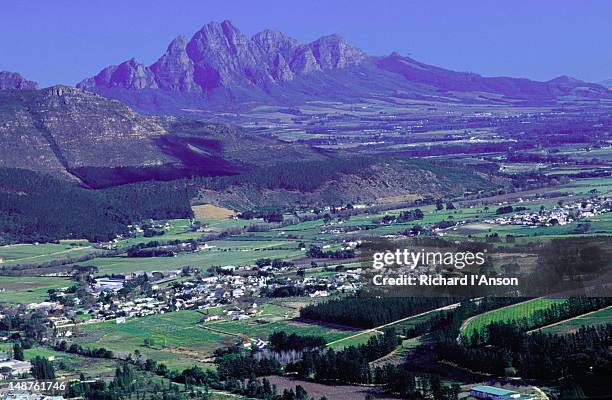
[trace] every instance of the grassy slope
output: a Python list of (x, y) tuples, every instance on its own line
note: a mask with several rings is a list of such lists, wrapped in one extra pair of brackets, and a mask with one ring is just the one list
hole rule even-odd
[(547, 309), (553, 304), (558, 304), (564, 302), (564, 299), (552, 299), (538, 298), (487, 312), (467, 320), (462, 327), (462, 334), (466, 336), (471, 336), (476, 330), (481, 331), (488, 325), (495, 322), (506, 322), (511, 321), (516, 318), (529, 318), (535, 311)]
[(0, 288), (5, 289), (0, 294), (0, 302), (17, 303), (27, 304), (36, 302), (40, 302), (48, 299), (48, 290), (71, 286), (72, 282), (66, 278), (52, 277), (14, 277), (0, 276)]
[(609, 307), (604, 309), (593, 312), (555, 324), (545, 327), (539, 331), (543, 333), (562, 334), (572, 333), (584, 326), (591, 326), (609, 324), (612, 320), (612, 308)]

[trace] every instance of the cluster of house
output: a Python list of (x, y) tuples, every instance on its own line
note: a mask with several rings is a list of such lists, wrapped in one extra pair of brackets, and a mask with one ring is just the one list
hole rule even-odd
[(99, 243), (96, 247), (109, 250), (117, 248), (118, 241), (119, 242), (127, 237), (135, 237), (140, 234), (144, 234), (145, 237), (156, 236), (171, 228), (170, 223), (166, 221), (157, 221), (151, 220), (141, 225), (135, 224), (127, 225), (128, 233), (125, 235), (118, 235), (111, 241)]
[(557, 225), (565, 225), (587, 218), (612, 211), (612, 198), (601, 196), (586, 201), (567, 204), (547, 209), (543, 209), (538, 212), (530, 211), (500, 216), (494, 219), (485, 221), (489, 223), (503, 225), (521, 225), (531, 227), (545, 227)]
[[(151, 289), (145, 294), (134, 296), (116, 295), (122, 288), (138, 275), (128, 274), (97, 278), (90, 283), (90, 292), (94, 298), (94, 302), (85, 306), (79, 301), (75, 302), (77, 307), (89, 318), (81, 322), (91, 323), (114, 319), (119, 324), (125, 322), (126, 318), (141, 317), (180, 310), (213, 308), (223, 305), (234, 305), (248, 298), (266, 297), (277, 288), (292, 287), (301, 289), (305, 295), (312, 297), (326, 297), (333, 293), (352, 293), (360, 288), (360, 270), (340, 271), (330, 276), (309, 276), (305, 277), (286, 273), (291, 267), (284, 265), (276, 267), (269, 265), (258, 268), (258, 271), (279, 273), (277, 275), (256, 273), (248, 267), (227, 266), (220, 269), (225, 273), (205, 277), (199, 276), (180, 276), (181, 271), (147, 272)], [(67, 337), (73, 334), (68, 328), (75, 322), (67, 316), (61, 303), (57, 301), (45, 301), (47, 302), (30, 304), (27, 308), (45, 311), (54, 328), (64, 328), (56, 330), (56, 335)], [(240, 309), (234, 306), (225, 309), (226, 317), (237, 320), (248, 319), (256, 313), (257, 305), (253, 304), (249, 309)], [(67, 295), (60, 290), (54, 294), (60, 297)]]

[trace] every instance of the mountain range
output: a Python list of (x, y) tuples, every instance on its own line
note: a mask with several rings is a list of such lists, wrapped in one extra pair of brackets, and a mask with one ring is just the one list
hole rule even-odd
[[(448, 167), (410, 160), (398, 160), (382, 157), (373, 157), (321, 150), (307, 145), (254, 134), (232, 125), (213, 124), (175, 116), (149, 116), (140, 114), (121, 102), (69, 86), (55, 86), (43, 89), (15, 88), (0, 90), (0, 169), (7, 177), (12, 173), (4, 168), (28, 170), (44, 175), (51, 175), (87, 188), (97, 189), (144, 181), (169, 181), (186, 177), (199, 177), (199, 195), (202, 199), (237, 209), (244, 209), (265, 204), (323, 204), (368, 201), (395, 196), (434, 195), (442, 193), (460, 193), (488, 188), (492, 184), (475, 170), (456, 171)], [(16, 188), (0, 184), (0, 197), (29, 196), (29, 193), (15, 192)]]
[(421, 99), (454, 102), (515, 104), (550, 104), (564, 98), (612, 98), (612, 92), (605, 87), (564, 76), (545, 82), (519, 78), (499, 77), (484, 77), (474, 73), (453, 71), (425, 64), (396, 53), (381, 57), (367, 55), (338, 35), (325, 36), (305, 45), (278, 31), (265, 30), (248, 38), (229, 21), (208, 23), (189, 40), (181, 36), (172, 41), (163, 55), (153, 64), (146, 66), (132, 58), (120, 64), (107, 67), (94, 76), (78, 83), (77, 87), (122, 101), (144, 112), (162, 114), (181, 114), (184, 110), (198, 107), (228, 110), (250, 108), (259, 104), (296, 105), (312, 100), (357, 101), (364, 99), (390, 100), (400, 98)]
[[(58, 86), (43, 89), (16, 73), (0, 71), (0, 167), (21, 168), (54, 175), (91, 188), (101, 188), (148, 180), (171, 180), (184, 177), (241, 177), (222, 180), (222, 192), (211, 188), (208, 197), (220, 196), (218, 203), (230, 201), (236, 206), (269, 202), (300, 201), (311, 195), (311, 202), (341, 198), (353, 200), (374, 199), (389, 193), (394, 195), (439, 193), (450, 190), (472, 190), (485, 184), (480, 174), (470, 171), (458, 179), (451, 179), (452, 171), (435, 167), (386, 161), (362, 164), (340, 151), (332, 153), (295, 142), (289, 143), (262, 135), (254, 135), (235, 126), (214, 124), (182, 118), (192, 108), (219, 110), (249, 109), (261, 104), (301, 104), (307, 101), (354, 101), (411, 99), (493, 104), (551, 104), (568, 98), (599, 100), (612, 98), (612, 92), (602, 86), (563, 76), (546, 82), (504, 77), (491, 78), (435, 67), (395, 53), (384, 57), (369, 56), (337, 35), (326, 36), (305, 45), (279, 32), (267, 30), (248, 38), (228, 21), (208, 23), (189, 40), (179, 36), (154, 64), (146, 66), (132, 59), (104, 70), (74, 87)], [(331, 171), (306, 190), (290, 183), (303, 174), (303, 166), (292, 165), (296, 161), (310, 163), (314, 170)], [(264, 181), (271, 176), (284, 184)], [(423, 187), (415, 188), (414, 182), (421, 182)]]

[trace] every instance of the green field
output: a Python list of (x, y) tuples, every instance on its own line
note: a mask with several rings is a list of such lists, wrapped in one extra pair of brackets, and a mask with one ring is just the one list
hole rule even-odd
[(309, 324), (288, 320), (282, 320), (270, 322), (259, 322), (254, 319), (244, 321), (212, 321), (205, 324), (206, 327), (225, 332), (232, 335), (241, 336), (243, 335), (253, 339), (260, 338), (267, 339), (270, 334), (279, 331), (283, 331), (289, 334), (293, 333), (304, 336), (322, 336), (329, 342), (337, 340), (352, 334), (354, 332), (336, 329), (314, 324)]
[(548, 326), (538, 331), (545, 333), (558, 334), (566, 334), (575, 332), (583, 326), (590, 326), (601, 325), (611, 323), (612, 319), (612, 307), (608, 307), (582, 316), (563, 321), (559, 323)]
[(30, 276), (16, 277), (0, 276), (0, 302), (30, 304), (28, 303), (40, 302), (48, 299), (48, 290), (60, 288), (69, 287), (72, 283), (69, 279), (57, 277), (28, 277)]
[(260, 338), (266, 340), (271, 333), (278, 331), (286, 331), (288, 334), (295, 333), (299, 335), (320, 336), (324, 337), (326, 341), (331, 342), (348, 336), (354, 333), (353, 331), (337, 329), (322, 325), (305, 323), (293, 320), (298, 314), (295, 309), (277, 304), (268, 303), (259, 306), (256, 316), (244, 321), (239, 321), (224, 319), (205, 323), (202, 327), (238, 337), (247, 337), (251, 339)]
[[(353, 332), (297, 322), (290, 319), (294, 316), (296, 310), (272, 304), (265, 304), (260, 307), (257, 316), (247, 320), (239, 321), (224, 319), (216, 321), (202, 322), (204, 315), (197, 311), (181, 311), (139, 318), (128, 319), (125, 324), (116, 324), (115, 320), (79, 326), (76, 340), (83, 345), (91, 347), (103, 347), (123, 355), (137, 351), (145, 356), (164, 363), (169, 367), (175, 369), (182, 369), (195, 365), (211, 367), (210, 360), (215, 349), (232, 345), (246, 337), (253, 339), (259, 338), (267, 339), (270, 334), (276, 331), (282, 331), (304, 335), (320, 335), (330, 342), (349, 335)], [(153, 339), (155, 343), (150, 347), (144, 347), (145, 338)]]
[(369, 330), (356, 334), (349, 335), (345, 338), (341, 338), (329, 343), (328, 346), (335, 350), (339, 350), (346, 347), (353, 346), (358, 346), (367, 343), (371, 337), (381, 335), (380, 331), (374, 331)]
[(93, 259), (81, 264), (91, 265), (99, 268), (99, 275), (106, 274), (151, 271), (159, 271), (179, 269), (186, 266), (204, 269), (213, 266), (240, 265), (253, 264), (258, 258), (274, 258), (291, 259), (300, 256), (304, 253), (296, 249), (290, 250), (279, 250), (262, 248), (258, 250), (247, 247), (243, 249), (231, 249), (215, 248), (194, 253), (180, 254), (174, 257), (133, 257), (121, 256)]
[[(206, 330), (199, 326), (203, 315), (196, 311), (179, 311), (165, 314), (139, 318), (128, 319), (125, 324), (117, 324), (113, 321), (84, 325), (77, 329), (78, 335), (75, 340), (83, 345), (94, 348), (103, 347), (121, 355), (129, 353), (135, 354), (135, 350), (140, 351), (144, 356), (165, 364), (171, 369), (184, 369), (194, 365), (209, 366), (204, 360), (210, 357), (215, 349), (235, 343), (236, 338)], [(143, 340), (148, 338), (154, 340), (154, 346), (145, 348)]]
[(84, 241), (63, 241), (59, 244), (48, 243), (40, 244), (20, 244), (0, 246), (0, 264), (28, 264), (41, 263), (68, 256), (74, 257), (95, 252), (91, 243)]
[(467, 320), (461, 328), (462, 334), (467, 337), (471, 336), (476, 331), (482, 331), (488, 325), (495, 322), (509, 322), (521, 318), (529, 318), (535, 311), (542, 310), (549, 308), (553, 304), (558, 304), (563, 303), (566, 299), (558, 299), (538, 298), (524, 302), (505, 307), (487, 312)]
[(198, 239), (202, 234), (202, 232), (193, 232), (188, 230), (189, 226), (189, 219), (175, 219), (168, 221), (170, 227), (165, 231), (163, 235), (151, 237), (145, 237), (140, 234), (133, 238), (123, 239), (118, 242), (118, 247), (125, 247), (141, 243), (146, 243), (154, 240), (162, 242), (167, 241), (180, 240), (184, 241), (192, 239)]
[[(408, 318), (396, 323), (391, 323), (378, 330), (366, 330), (360, 333), (349, 335), (349, 336), (335, 341), (329, 344), (330, 347), (337, 350), (345, 347), (361, 345), (367, 343), (370, 338), (382, 334), (383, 329), (392, 328), (396, 329), (397, 333), (402, 334), (403, 330), (412, 328), (419, 324), (427, 321), (442, 311), (436, 311), (421, 315), (417, 315), (411, 318)], [(402, 341), (407, 344), (415, 341), (412, 339)]]

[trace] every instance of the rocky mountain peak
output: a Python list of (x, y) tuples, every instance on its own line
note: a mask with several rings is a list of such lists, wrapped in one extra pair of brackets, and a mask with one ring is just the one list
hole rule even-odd
[(14, 72), (4, 71), (0, 71), (0, 90), (6, 90), (15, 89), (22, 90), (20, 89), (29, 90), (37, 89), (38, 85), (36, 82), (28, 80), (23, 77), (19, 74)]
[(166, 51), (166, 53), (172, 53), (170, 54), (185, 52), (186, 48), (187, 40), (184, 35), (179, 35), (170, 43)]
[(251, 40), (255, 42), (263, 51), (270, 54), (281, 53), (285, 59), (293, 57), (293, 52), (299, 47), (300, 43), (295, 39), (285, 35), (281, 32), (273, 30), (267, 29), (254, 35)]
[(342, 37), (336, 34), (332, 34), (321, 38), (311, 43), (309, 46), (322, 69), (331, 69), (344, 68), (348, 66), (358, 64), (366, 58), (366, 54), (360, 50), (352, 46)]
[(295, 39), (273, 30), (265, 30), (254, 35), (249, 39), (229, 21), (211, 22), (205, 25), (188, 40), (181, 36), (173, 40), (159, 59), (148, 68), (132, 59), (118, 65), (106, 68), (97, 75), (80, 83), (78, 87), (90, 90), (119, 87), (129, 89), (159, 89), (167, 91), (190, 93), (208, 92), (214, 89), (240, 87), (267, 91), (272, 83), (292, 81), (298, 75), (303, 75), (318, 71), (342, 68), (359, 63), (366, 57), (361, 51), (351, 46), (339, 35), (326, 36), (310, 44), (302, 45)]
[(83, 89), (91, 90), (97, 87), (122, 87), (128, 89), (157, 89), (158, 87), (153, 74), (150, 69), (143, 64), (138, 62), (133, 58), (118, 65), (107, 67), (94, 77), (85, 80), (78, 84), (77, 87)]
[(138, 62), (133, 58), (118, 65), (114, 71), (111, 78), (113, 83), (123, 86), (127, 88), (138, 89), (152, 88), (153, 89), (158, 88), (153, 75), (149, 69), (143, 64)]
[(213, 89), (221, 86), (226, 87), (238, 84), (258, 82), (267, 75), (263, 64), (267, 64), (265, 58), (255, 43), (250, 40), (228, 21), (219, 22), (213, 22), (206, 25), (194, 35), (187, 45), (187, 53), (195, 67), (195, 82), (205, 89)]
[(210, 56), (212, 54), (229, 56), (233, 55), (237, 55), (248, 49), (249, 45), (249, 40), (228, 20), (221, 22), (212, 22), (204, 25), (200, 31), (196, 32), (187, 45), (187, 50), (192, 60), (196, 62), (204, 60), (206, 56)]
[(155, 81), (160, 89), (173, 91), (190, 92), (197, 92), (201, 90), (200, 86), (195, 81), (195, 67), (193, 62), (187, 53), (187, 40), (184, 36), (179, 36), (171, 42), (166, 51), (150, 68), (155, 78)]

